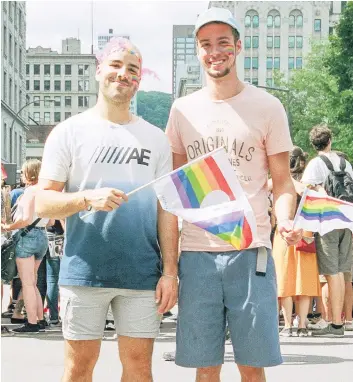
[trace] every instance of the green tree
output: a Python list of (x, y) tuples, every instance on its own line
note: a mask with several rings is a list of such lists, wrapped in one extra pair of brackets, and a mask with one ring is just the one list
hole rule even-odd
[(171, 94), (161, 92), (149, 91), (151, 92), (139, 91), (137, 94), (137, 114), (147, 121), (163, 130), (165, 130), (167, 123), (172, 102), (172, 98)]

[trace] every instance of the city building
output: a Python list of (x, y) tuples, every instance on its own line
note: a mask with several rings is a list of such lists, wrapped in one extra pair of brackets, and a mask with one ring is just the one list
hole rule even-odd
[(282, 1), (211, 1), (208, 7), (220, 7), (229, 9), (235, 16), (239, 22), (243, 49), (237, 60), (237, 70), (239, 78), (257, 85), (272, 87), (274, 83), (274, 70), (279, 70), (288, 78), (292, 69), (301, 69), (305, 64), (305, 57), (310, 52), (312, 40), (327, 40), (330, 34), (334, 33), (334, 26), (338, 22), (341, 11), (346, 2), (334, 1)]
[(176, 68), (176, 82), (177, 86), (176, 93), (176, 98), (181, 97), (192, 93), (202, 88), (203, 80), (203, 71), (196, 56), (194, 56), (193, 59), (189, 59), (188, 62), (178, 64)]
[(2, 85), (1, 94), (1, 125), (2, 132), (1, 143), (1, 163), (16, 163), (19, 170), (25, 158), (25, 144), (27, 127), (26, 123), (25, 110), (19, 114), (20, 109), (26, 104), (25, 69), (26, 55), (26, 5), (24, 1), (19, 2), (11, 1), (3, 1), (1, 4), (1, 26), (2, 30), (1, 57), (2, 76), (1, 81)]
[[(115, 34), (113, 33), (113, 29), (109, 29), (107, 34), (102, 34), (98, 35), (98, 50), (102, 50), (104, 47), (112, 38), (117, 37), (121, 37), (130, 40), (130, 36), (126, 34), (127, 35), (121, 34)], [(130, 111), (134, 114), (137, 115), (137, 95), (135, 95), (131, 101), (130, 107)]]
[[(193, 36), (194, 25), (173, 25), (173, 51), (172, 72), (173, 76), (172, 93), (173, 99), (183, 95), (178, 93), (178, 89), (180, 88), (179, 79), (182, 78), (187, 78), (188, 74), (187, 70), (188, 66), (187, 64), (192, 62), (195, 63), (196, 53), (196, 49), (195, 40)], [(190, 79), (191, 82), (195, 81), (195, 78)], [(195, 64), (191, 64), (189, 67), (195, 66)], [(185, 70), (183, 74), (181, 74), (181, 70)], [(194, 70), (193, 68), (188, 70)]]
[[(68, 38), (62, 41), (62, 52), (53, 51), (49, 48), (38, 47), (34, 48), (29, 48), (27, 52), (26, 73), (26, 83), (28, 110), (28, 122), (29, 127), (34, 133), (38, 126), (53, 126), (65, 120), (73, 115), (80, 113), (95, 105), (97, 100), (98, 85), (95, 78), (96, 68), (96, 60), (95, 55), (89, 54), (81, 54), (81, 41), (75, 38)], [(31, 139), (27, 139), (27, 158), (32, 157), (31, 150), (33, 144), (39, 144), (44, 148), (44, 142), (38, 142), (31, 134)]]

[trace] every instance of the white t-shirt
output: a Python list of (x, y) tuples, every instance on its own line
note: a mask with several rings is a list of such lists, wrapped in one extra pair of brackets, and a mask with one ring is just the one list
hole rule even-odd
[[(324, 183), (327, 177), (330, 173), (330, 171), (327, 167), (323, 160), (319, 157), (316, 157), (310, 161), (307, 166), (302, 177), (301, 182), (305, 184), (319, 185)], [(324, 154), (331, 162), (336, 172), (340, 170), (340, 157), (334, 152), (329, 152)], [(351, 164), (346, 160), (346, 167), (345, 171), (350, 174), (353, 179), (353, 172)]]
[[(40, 178), (66, 183), (66, 191), (75, 192), (82, 190), (109, 187), (119, 189), (127, 193), (171, 171), (172, 167), (171, 152), (168, 141), (163, 131), (140, 118), (135, 122), (125, 125), (115, 124), (96, 115), (91, 109), (65, 121), (54, 128), (46, 142), (41, 169)], [(70, 285), (154, 290), (160, 276), (161, 266), (160, 252), (157, 235), (157, 197), (152, 187), (148, 187), (128, 197), (129, 201), (110, 213), (99, 211), (82, 220), (85, 210), (66, 219), (64, 255), (61, 264), (59, 283), (63, 285)]]

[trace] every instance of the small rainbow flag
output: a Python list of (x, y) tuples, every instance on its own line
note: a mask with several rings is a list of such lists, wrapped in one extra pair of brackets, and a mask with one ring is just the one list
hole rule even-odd
[(225, 215), (224, 215), (219, 218), (214, 218), (198, 222), (194, 222), (195, 225), (217, 236), (221, 239), (229, 243), (238, 250), (249, 247), (252, 242), (253, 238), (251, 229), (249, 224), (245, 216), (244, 211), (235, 211)]
[(224, 149), (220, 148), (168, 174), (155, 182), (154, 188), (163, 208), (172, 213), (225, 241), (238, 250), (248, 248), (253, 241), (256, 231), (256, 220), (250, 205), (241, 187)]
[(179, 195), (181, 201), (184, 208), (200, 208), (201, 204), (206, 196), (211, 192), (217, 190), (222, 191), (227, 194), (230, 200), (235, 200), (235, 197), (215, 160), (211, 157), (207, 157), (207, 158), (178, 171), (171, 175), (171, 177)]
[(347, 228), (353, 230), (353, 204), (328, 196), (319, 193), (315, 191), (306, 189), (306, 191), (303, 195), (301, 202), (298, 208), (297, 214), (294, 223), (296, 227), (305, 229), (306, 230), (314, 232), (318, 232), (322, 235), (336, 229), (340, 229)]

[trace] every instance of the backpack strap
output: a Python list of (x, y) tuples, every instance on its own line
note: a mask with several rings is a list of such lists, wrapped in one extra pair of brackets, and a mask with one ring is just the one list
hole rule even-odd
[(341, 155), (340, 158), (340, 170), (343, 172), (345, 172), (346, 166), (346, 161)]
[(327, 167), (331, 172), (334, 172), (335, 171), (331, 161), (324, 155), (319, 155), (319, 156), (323, 161)]

